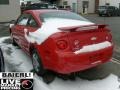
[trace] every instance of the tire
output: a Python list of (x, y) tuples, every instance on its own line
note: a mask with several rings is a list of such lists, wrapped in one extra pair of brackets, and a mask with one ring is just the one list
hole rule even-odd
[(43, 67), (41, 59), (36, 50), (35, 49), (32, 53), (32, 60), (33, 68), (35, 72), (38, 76), (43, 76), (45, 73), (45, 71)]
[(102, 15), (103, 14), (99, 14), (100, 18)]
[(15, 41), (11, 32), (11, 37), (12, 45), (14, 46), (18, 46), (18, 45)]
[(5, 72), (5, 70), (4, 59), (3, 54), (1, 48), (0, 51), (0, 72)]
[(109, 13), (108, 12), (107, 16), (110, 17), (113, 15)]
[(50, 71), (48, 71), (44, 74), (43, 79), (43, 81), (47, 84), (48, 84), (52, 83), (55, 79), (55, 77), (56, 77), (54, 73)]
[(117, 15), (120, 16), (120, 14)]

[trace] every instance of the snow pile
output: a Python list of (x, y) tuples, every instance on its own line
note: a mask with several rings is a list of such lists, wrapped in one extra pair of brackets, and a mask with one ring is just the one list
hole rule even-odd
[(9, 37), (4, 37), (0, 38), (0, 44), (4, 44), (3, 43), (5, 40), (11, 38)]
[(20, 49), (11, 45), (11, 44), (6, 43), (2, 43), (7, 39), (10, 39), (10, 37), (2, 37), (4, 38), (0, 38), (0, 46), (2, 49), (4, 56), (7, 68), (6, 66), (6, 70), (9, 71), (13, 71), (26, 72), (31, 71), (29, 70), (33, 69), (32, 62), (30, 58), (31, 57), (29, 57)]
[(119, 88), (120, 82), (119, 84), (117, 76), (111, 74), (110, 76), (102, 80), (97, 80), (91, 81), (79, 79), (79, 78), (75, 81), (65, 81), (58, 79), (57, 79), (51, 84), (50, 84), (49, 88), (50, 86), (51, 90), (120, 90)]
[(25, 36), (28, 42), (35, 43), (36, 41), (37, 44), (41, 44), (42, 43), (50, 36), (55, 33), (60, 32), (62, 32), (57, 28), (64, 27), (74, 26), (85, 25), (90, 25), (94, 24), (88, 21), (73, 20), (69, 19), (63, 19), (56, 18), (52, 19), (46, 19), (42, 25), (43, 26), (36, 31), (34, 32), (29, 32), (29, 35), (27, 35), (27, 30), (26, 29), (24, 30), (25, 34)]
[(83, 46), (83, 48), (79, 50), (74, 52), (75, 54), (79, 54), (82, 53), (95, 51), (99, 50), (112, 46), (112, 44), (110, 42), (107, 41), (100, 43), (86, 46)]

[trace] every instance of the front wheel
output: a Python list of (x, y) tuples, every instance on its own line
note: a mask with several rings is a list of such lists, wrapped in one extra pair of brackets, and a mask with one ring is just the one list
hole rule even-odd
[(32, 61), (33, 67), (37, 75), (42, 76), (44, 75), (45, 71), (43, 67), (41, 59), (38, 54), (36, 50), (35, 49), (32, 53)]
[(103, 14), (99, 14), (100, 18), (102, 15)]

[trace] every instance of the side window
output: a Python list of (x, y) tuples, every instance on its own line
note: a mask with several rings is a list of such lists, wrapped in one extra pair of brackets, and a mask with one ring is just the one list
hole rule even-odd
[(29, 14), (22, 14), (19, 18), (16, 24), (19, 25), (27, 25), (28, 20), (29, 18)]
[(33, 17), (31, 15), (31, 17), (28, 23), (28, 26), (33, 27), (38, 27), (38, 25)]

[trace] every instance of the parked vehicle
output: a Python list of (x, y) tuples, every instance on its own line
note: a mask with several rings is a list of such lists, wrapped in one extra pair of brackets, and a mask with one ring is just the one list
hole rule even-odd
[(3, 54), (1, 48), (0, 49), (0, 72), (4, 72), (5, 71), (4, 60)]
[(120, 16), (120, 11), (117, 7), (113, 6), (99, 6), (98, 12), (99, 16)]
[(71, 7), (67, 5), (63, 6), (58, 6), (58, 8), (59, 10), (63, 10), (72, 11)]
[(23, 12), (23, 13), (17, 20), (15, 24), (10, 27), (10, 31), (12, 40), (13, 41), (13, 45), (19, 45), (26, 53), (32, 57), (33, 66), (36, 73), (43, 76), (46, 70), (50, 70), (60, 74), (69, 74), (80, 71), (88, 69), (104, 63), (109, 61), (111, 59), (113, 52), (113, 46), (112, 37), (110, 31), (106, 26), (107, 25), (98, 25), (91, 22), (81, 16), (74, 13), (68, 11), (58, 10), (30, 10)]
[(29, 10), (33, 10), (46, 9), (58, 9), (56, 5), (54, 4), (42, 3), (33, 3), (35, 4), (31, 4), (23, 8), (22, 7), (22, 11)]
[(57, 5), (55, 4), (48, 4), (48, 9), (58, 9)]
[(48, 3), (33, 3), (35, 4), (31, 4), (25, 7), (24, 11), (27, 10), (31, 10), (44, 9), (48, 9)]

